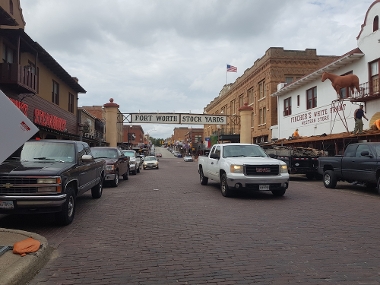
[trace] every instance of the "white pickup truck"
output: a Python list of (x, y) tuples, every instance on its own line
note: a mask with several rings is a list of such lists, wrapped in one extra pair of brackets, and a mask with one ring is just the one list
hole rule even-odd
[(289, 184), (289, 175), (286, 163), (277, 159), (270, 158), (260, 146), (255, 144), (231, 143), (226, 144), (214, 144), (208, 156), (200, 156), (198, 159), (198, 172), (200, 176), (200, 181), (202, 185), (207, 185), (209, 179), (219, 182), (221, 186), (221, 192), (223, 196), (228, 197), (232, 195), (234, 190), (245, 189), (255, 191), (271, 191), (274, 196), (283, 196)]

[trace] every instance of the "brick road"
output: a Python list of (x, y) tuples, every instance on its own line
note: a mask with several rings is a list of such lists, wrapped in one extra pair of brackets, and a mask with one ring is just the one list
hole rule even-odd
[(55, 250), (52, 258), (30, 283), (30, 285), (57, 284), (380, 284), (380, 227), (378, 219), (380, 196), (358, 186), (340, 186), (334, 190), (324, 188), (322, 181), (309, 181), (305, 179), (293, 179), (285, 196), (280, 198), (274, 197), (270, 194), (241, 194), (233, 198), (223, 198), (217, 184), (210, 182), (208, 186), (200, 186), (195, 162), (184, 162), (179, 158), (161, 158), (159, 170), (146, 170), (121, 183), (118, 188), (105, 187), (102, 199), (92, 200), (90, 193), (78, 198), (76, 217), (73, 223), (66, 227), (55, 227), (52, 216), (12, 216), (0, 217), (0, 227), (23, 229), (43, 235)]

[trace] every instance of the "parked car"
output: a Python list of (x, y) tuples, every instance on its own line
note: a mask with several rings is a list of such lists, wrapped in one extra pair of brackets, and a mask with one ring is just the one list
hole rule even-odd
[(152, 169), (159, 169), (159, 160), (154, 156), (146, 156), (143, 163), (143, 168), (144, 170), (149, 168)]
[(162, 154), (160, 153), (156, 153), (156, 157), (162, 157)]
[(142, 166), (141, 158), (137, 153), (135, 150), (122, 150), (122, 151), (124, 155), (129, 157), (130, 158), (129, 163), (129, 170), (131, 174), (135, 175), (138, 173), (140, 173), (140, 170)]
[(91, 152), (95, 158), (102, 158), (106, 160), (106, 172), (105, 181), (110, 182), (113, 187), (117, 187), (119, 183), (119, 176), (121, 175), (124, 180), (128, 180), (129, 168), (129, 157), (124, 155), (121, 150), (117, 147), (91, 147)]
[(57, 222), (62, 225), (68, 225), (73, 221), (76, 210), (76, 197), (90, 190), (93, 198), (97, 199), (102, 196), (104, 179), (106, 168), (106, 163), (104, 159), (94, 159), (88, 144), (81, 141), (59, 140), (30, 140), (23, 145), (19, 159), (7, 160), (0, 165), (0, 214), (7, 214), (55, 213)]
[(193, 157), (189, 155), (185, 155), (187, 156), (183, 156), (185, 157), (183, 158), (185, 162), (192, 162), (193, 161)]

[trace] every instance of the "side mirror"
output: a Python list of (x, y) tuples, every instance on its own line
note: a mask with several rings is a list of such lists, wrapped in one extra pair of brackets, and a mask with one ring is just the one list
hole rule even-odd
[(370, 151), (362, 151), (361, 154), (361, 156), (364, 156), (372, 158), (373, 156), (368, 152)]
[(81, 159), (83, 162), (88, 162), (93, 161), (94, 157), (93, 159), (93, 156), (86, 154), (82, 156)]

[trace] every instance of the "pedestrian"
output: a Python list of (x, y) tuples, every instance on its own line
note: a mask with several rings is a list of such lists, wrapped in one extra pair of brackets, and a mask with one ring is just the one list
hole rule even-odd
[(363, 106), (364, 105), (360, 104), (358, 109), (355, 110), (354, 115), (355, 123), (355, 127), (353, 133), (354, 134), (359, 134), (363, 132), (363, 123), (362, 118), (364, 117), (368, 122), (368, 118), (365, 115), (363, 110)]
[(300, 137), (299, 134), (298, 129), (296, 129), (293, 134), (292, 137), (295, 138), (299, 138)]

